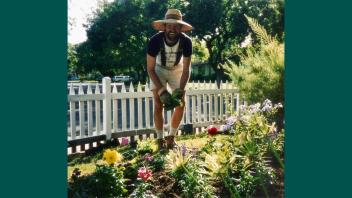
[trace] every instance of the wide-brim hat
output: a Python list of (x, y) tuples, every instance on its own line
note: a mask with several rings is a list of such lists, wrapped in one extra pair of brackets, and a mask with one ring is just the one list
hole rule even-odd
[(191, 30), (194, 28), (188, 23), (183, 21), (182, 19), (182, 15), (180, 11), (176, 9), (168, 9), (163, 20), (157, 20), (153, 22), (152, 23), (153, 28), (159, 31), (165, 31), (165, 25), (163, 24), (168, 23), (181, 24), (182, 26), (181, 30), (182, 32), (186, 32)]

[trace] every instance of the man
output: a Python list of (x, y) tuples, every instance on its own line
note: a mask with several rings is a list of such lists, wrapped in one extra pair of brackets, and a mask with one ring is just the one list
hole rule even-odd
[(189, 24), (183, 21), (181, 12), (176, 9), (168, 9), (163, 20), (157, 20), (152, 23), (153, 28), (159, 31), (161, 31), (150, 38), (147, 49), (147, 69), (151, 82), (150, 86), (153, 93), (154, 101), (154, 120), (157, 137), (160, 147), (163, 147), (165, 141), (164, 138), (163, 125), (164, 121), (163, 116), (163, 111), (164, 107), (171, 99), (171, 94), (166, 90), (167, 83), (173, 92), (174, 93), (181, 94), (182, 105), (176, 107), (172, 115), (170, 130), (166, 139), (167, 148), (173, 148), (175, 144), (174, 138), (177, 133), (179, 125), (182, 119), (185, 105), (184, 98), (185, 91), (184, 90), (189, 79), (191, 70), (192, 40), (184, 33), (194, 28)]

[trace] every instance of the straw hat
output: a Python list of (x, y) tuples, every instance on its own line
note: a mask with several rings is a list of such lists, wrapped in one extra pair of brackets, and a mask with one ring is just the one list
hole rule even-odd
[(160, 31), (165, 31), (165, 27), (164, 24), (167, 23), (172, 23), (181, 24), (182, 26), (181, 31), (184, 32), (188, 31), (193, 29), (193, 27), (189, 24), (183, 21), (182, 19), (182, 15), (180, 11), (176, 9), (168, 9), (163, 20), (157, 20), (152, 23), (153, 28)]

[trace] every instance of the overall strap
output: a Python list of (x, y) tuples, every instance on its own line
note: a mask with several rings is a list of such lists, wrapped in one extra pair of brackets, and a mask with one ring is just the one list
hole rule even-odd
[(165, 49), (164, 40), (164, 36), (163, 34), (161, 41), (160, 43), (159, 41), (160, 47), (161, 63), (162, 66), (165, 67), (166, 67), (166, 58)]
[(183, 34), (184, 33), (181, 33), (179, 43), (178, 49), (176, 54), (176, 58), (174, 66), (178, 65), (179, 62), (182, 56), (183, 52), (183, 47), (185, 39), (185, 38)]

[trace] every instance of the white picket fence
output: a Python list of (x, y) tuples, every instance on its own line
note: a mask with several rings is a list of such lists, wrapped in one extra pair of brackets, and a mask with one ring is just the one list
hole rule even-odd
[[(69, 107), (68, 112), (68, 146), (72, 148), (70, 152), (75, 154), (77, 144), (82, 146), (81, 150), (85, 150), (85, 144), (89, 144), (93, 148), (92, 142), (96, 142), (107, 141), (124, 137), (129, 137), (129, 141), (134, 141), (136, 135), (142, 140), (144, 135), (148, 137), (153, 134), (155, 138), (153, 122), (153, 102), (152, 93), (149, 89), (149, 84), (143, 85), (139, 83), (136, 91), (133, 87), (132, 83), (127, 87), (122, 83), (111, 83), (111, 78), (105, 77), (101, 84), (83, 83), (72, 83), (68, 84), (68, 103)], [(190, 125), (194, 128), (198, 128), (205, 127), (212, 123), (224, 121), (231, 113), (238, 110), (240, 101), (238, 89), (228, 82), (221, 83), (219, 88), (213, 81), (200, 83), (187, 83), (185, 100), (186, 104), (183, 120), (180, 125)], [(171, 111), (164, 111), (165, 127), (167, 131), (171, 118)]]

